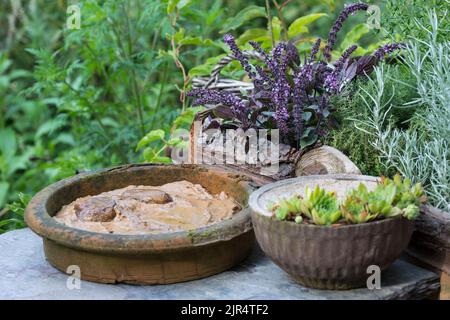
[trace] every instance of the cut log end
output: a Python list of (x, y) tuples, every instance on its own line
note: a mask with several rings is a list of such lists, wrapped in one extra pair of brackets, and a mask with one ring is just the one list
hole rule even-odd
[(299, 160), (296, 165), (295, 176), (319, 175), (326, 174), (336, 174), (340, 173), (351, 174), (361, 174), (361, 172), (357, 166), (346, 156), (338, 150), (329, 146), (321, 146), (323, 147), (316, 148), (304, 154)]

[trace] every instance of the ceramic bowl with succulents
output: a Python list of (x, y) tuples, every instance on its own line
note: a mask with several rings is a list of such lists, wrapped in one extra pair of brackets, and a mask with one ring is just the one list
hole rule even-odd
[(419, 184), (412, 185), (409, 180), (396, 176), (392, 179), (358, 175), (318, 175), (289, 179), (266, 185), (253, 193), (250, 198), (249, 203), (252, 210), (252, 221), (258, 243), (267, 255), (298, 282), (304, 286), (325, 289), (347, 289), (365, 286), (368, 275), (368, 268), (375, 265), (383, 270), (393, 263), (407, 246), (413, 231), (413, 220), (419, 215), (419, 207), (426, 199)]

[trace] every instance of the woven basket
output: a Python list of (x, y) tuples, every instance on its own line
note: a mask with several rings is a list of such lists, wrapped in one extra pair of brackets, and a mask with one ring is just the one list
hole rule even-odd
[[(231, 79), (220, 78), (220, 73), (224, 67), (236, 59), (234, 55), (228, 55), (221, 59), (212, 71), (210, 77), (197, 77), (193, 78), (192, 83), (193, 88), (197, 89), (198, 88), (210, 89), (223, 90), (237, 95), (242, 98), (242, 91), (251, 92), (254, 88), (252, 83)], [(260, 54), (255, 51), (243, 51), (243, 55), (248, 59), (254, 59), (262, 61), (263, 60)]]

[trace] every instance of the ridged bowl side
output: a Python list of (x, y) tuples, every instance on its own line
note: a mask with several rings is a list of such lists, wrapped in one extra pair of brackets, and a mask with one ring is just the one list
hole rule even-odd
[(297, 281), (304, 286), (323, 289), (349, 289), (363, 286), (368, 276), (367, 268), (372, 265), (379, 266), (382, 271), (396, 260), (407, 246), (413, 230), (413, 223), (403, 218), (395, 218), (357, 225), (341, 226), (336, 228), (301, 224), (283, 221), (277, 221), (254, 212), (252, 212), (252, 220), (257, 240), (263, 251), (278, 265), (287, 272)]

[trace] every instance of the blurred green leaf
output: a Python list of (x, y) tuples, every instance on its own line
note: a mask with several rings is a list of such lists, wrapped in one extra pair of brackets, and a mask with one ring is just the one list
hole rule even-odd
[(282, 28), (282, 26), (281, 22), (278, 17), (273, 17), (272, 20), (272, 28), (273, 36), (275, 41), (279, 41), (280, 39), (281, 32)]
[(208, 58), (204, 64), (201, 64), (194, 67), (189, 70), (189, 75), (190, 77), (211, 75), (210, 74), (212, 70), (215, 66), (222, 58), (226, 56), (226, 54), (222, 54), (217, 56), (209, 58)]
[(160, 129), (155, 129), (157, 130), (153, 130), (146, 134), (138, 143), (137, 148), (136, 146), (136, 151), (140, 150), (143, 147), (147, 145), (152, 142), (165, 139), (164, 138), (165, 134), (164, 130)]
[(191, 5), (193, 0), (179, 0), (177, 6), (178, 9), (182, 9), (190, 5)]
[(334, 12), (335, 10), (335, 0), (324, 0), (325, 4), (326, 2), (331, 12)]
[(172, 163), (172, 159), (168, 157), (158, 156), (154, 157), (151, 160), (152, 163), (157, 163), (170, 164)]
[(172, 138), (168, 141), (167, 141), (166, 145), (171, 146), (175, 146), (179, 144), (183, 141), (181, 138)]
[(176, 118), (173, 123), (176, 128), (179, 128), (184, 127), (189, 128), (194, 120), (195, 114), (205, 109), (203, 108), (205, 107), (191, 107)]
[(183, 28), (179, 28), (179, 30), (174, 34), (173, 39), (177, 42), (181, 41), (185, 36), (185, 29)]
[(246, 30), (236, 41), (238, 45), (243, 45), (249, 42), (250, 41), (255, 41), (259, 42), (262, 40), (267, 41), (265, 40), (270, 40), (270, 36), (268, 32), (268, 30), (261, 28), (252, 28), (247, 30)]
[(169, 14), (173, 12), (177, 7), (177, 6), (180, 1), (181, 0), (169, 0), (168, 2), (167, 9), (167, 13)]
[(18, 195), (19, 199), (19, 201), (16, 201), (11, 204), (8, 204), (7, 207), (10, 211), (20, 216), (23, 216), (25, 211), (26, 206), (27, 206), (31, 199), (31, 195), (25, 194), (24, 195), (21, 191)]
[(0, 150), (6, 159), (10, 159), (16, 153), (17, 149), (17, 144), (15, 132), (10, 128), (5, 128), (7, 129), (0, 129)]
[(144, 160), (148, 162), (154, 155), (154, 153), (153, 148), (148, 147), (144, 149), (143, 154)]
[(62, 127), (67, 124), (67, 120), (66, 117), (56, 117), (58, 118), (50, 119), (44, 123), (40, 126), (36, 133), (36, 137), (37, 139), (44, 135), (49, 134), (51, 134)]
[(266, 12), (264, 7), (253, 5), (251, 5), (240, 11), (237, 15), (231, 18), (227, 19), (220, 33), (225, 33), (231, 30), (235, 30), (242, 25), (247, 21), (252, 20), (259, 17), (266, 17)]
[(205, 76), (210, 75), (211, 72), (214, 67), (214, 65), (208, 64), (201, 64), (190, 69), (189, 71), (189, 75), (191, 78), (199, 76)]
[(170, 14), (177, 8), (181, 10), (182, 9), (188, 6), (192, 3), (192, 0), (169, 0), (168, 2), (167, 9), (167, 13)]
[(328, 15), (324, 13), (313, 13), (315, 14), (311, 14), (303, 16), (293, 21), (290, 25), (288, 29), (288, 38), (292, 38), (302, 33), (307, 33), (310, 31), (309, 30), (306, 26), (311, 23), (320, 18)]
[(341, 50), (345, 50), (349, 48), (351, 46), (355, 44), (359, 41), (361, 37), (368, 33), (370, 30), (366, 23), (362, 23), (364, 24), (359, 24), (352, 28), (345, 36), (345, 37), (342, 41), (340, 46)]

